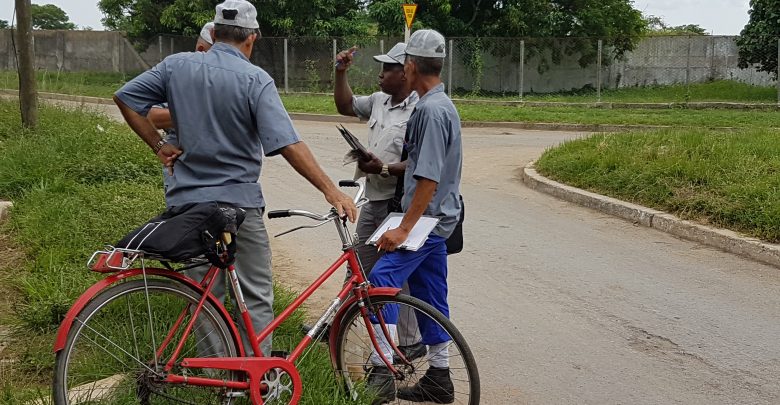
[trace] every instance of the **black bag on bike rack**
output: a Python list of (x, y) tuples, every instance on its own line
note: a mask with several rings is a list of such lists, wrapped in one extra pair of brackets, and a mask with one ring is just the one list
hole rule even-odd
[[(226, 269), (235, 260), (236, 245), (235, 238), (237, 231), (245, 216), (244, 210), (228, 204), (213, 202), (192, 203), (170, 208), (130, 233), (117, 243), (116, 248), (139, 250), (159, 256), (171, 261), (178, 262), (185, 261), (203, 255), (215, 266)], [(221, 239), (224, 231), (231, 234), (230, 243), (225, 244)]]

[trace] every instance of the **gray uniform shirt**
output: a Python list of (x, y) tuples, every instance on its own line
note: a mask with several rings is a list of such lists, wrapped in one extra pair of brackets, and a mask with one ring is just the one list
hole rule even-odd
[(417, 179), (423, 178), (438, 182), (436, 191), (424, 214), (439, 217), (440, 221), (432, 233), (445, 238), (451, 235), (459, 219), (461, 211), (460, 197), (460, 188), (462, 160), (461, 125), (459, 116), (454, 105), (444, 92), (444, 85), (440, 84), (421, 97), (407, 124), (407, 144), (408, 159), (404, 180), (404, 193), (402, 204), (404, 212), (408, 210), (416, 189)]
[[(379, 158), (382, 162), (387, 164), (400, 162), (401, 158), (403, 141), (407, 122), (419, 98), (414, 90), (405, 100), (393, 107), (391, 100), (391, 96), (382, 92), (376, 92), (369, 96), (361, 96), (353, 97), (353, 110), (360, 119), (368, 121), (369, 132), (367, 149)], [(377, 174), (366, 174), (356, 167), (356, 178), (366, 176), (366, 197), (371, 201), (387, 200), (393, 197), (398, 179), (394, 175), (384, 178)]]
[(169, 179), (166, 200), (168, 207), (193, 202), (218, 201), (249, 208), (265, 206), (259, 181), (263, 157), (276, 154), (285, 146), (298, 142), (299, 138), (280, 99), (272, 78), (262, 69), (252, 64), (236, 47), (223, 43), (217, 43), (207, 52), (194, 52), (174, 54), (166, 58), (155, 67), (130, 81), (117, 92), (116, 96), (137, 113), (145, 116), (153, 105), (168, 102), (179, 145), (183, 152), (174, 165), (174, 176)]

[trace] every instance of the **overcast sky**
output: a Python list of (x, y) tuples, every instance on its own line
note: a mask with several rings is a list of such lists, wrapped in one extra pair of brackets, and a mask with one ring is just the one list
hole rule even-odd
[[(698, 24), (710, 33), (717, 35), (737, 35), (748, 21), (749, 0), (634, 0), (635, 7), (647, 15), (654, 15), (662, 17), (669, 25)], [(33, 0), (34, 4), (55, 4), (64, 10), (75, 24), (81, 28), (87, 26), (97, 29), (104, 29), (100, 21), (102, 16), (96, 5), (98, 1), (92, 0)], [(14, 0), (0, 0), (0, 19), (11, 20), (14, 7)]]

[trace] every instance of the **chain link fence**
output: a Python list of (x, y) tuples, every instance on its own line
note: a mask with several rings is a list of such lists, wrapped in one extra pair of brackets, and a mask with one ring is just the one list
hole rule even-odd
[[(728, 101), (750, 103), (779, 103), (780, 91), (775, 72), (763, 72), (754, 67), (738, 68), (739, 51), (733, 36), (660, 36), (643, 38), (632, 51), (618, 56), (609, 39), (588, 38), (541, 39), (537, 38), (447, 38), (448, 53), (441, 77), (452, 98), (497, 98), (511, 100), (553, 102), (654, 102), (663, 103), (709, 101)], [(262, 38), (256, 42), (251, 61), (266, 70), (274, 79), (281, 93), (332, 93), (336, 53), (354, 46), (360, 48), (348, 76), (355, 93), (365, 94), (378, 90), (378, 77), (381, 67), (371, 56), (386, 52), (403, 38), (377, 37), (355, 38)], [(152, 66), (170, 54), (194, 50), (196, 38), (161, 34), (145, 51), (137, 53), (127, 41), (117, 32), (84, 32), (46, 31), (35, 33), (36, 65), (39, 69), (54, 71), (113, 71), (125, 73), (137, 73), (143, 63)], [(9, 30), (0, 30), (0, 65), (12, 70), (14, 61)], [(773, 61), (780, 59), (775, 47), (765, 56)]]

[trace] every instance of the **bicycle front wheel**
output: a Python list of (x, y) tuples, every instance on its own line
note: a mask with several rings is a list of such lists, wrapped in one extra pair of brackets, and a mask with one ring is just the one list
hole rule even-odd
[(57, 353), (53, 386), (53, 397), (56, 404), (160, 404), (179, 403), (202, 404), (230, 404), (234, 394), (220, 388), (166, 384), (163, 368), (170, 359), (176, 346), (183, 340), (183, 347), (170, 372), (189, 377), (195, 376), (234, 381), (235, 373), (223, 370), (207, 369), (183, 369), (177, 365), (180, 360), (187, 357), (238, 357), (236, 338), (217, 309), (207, 301), (198, 315), (191, 333), (182, 340), (185, 327), (192, 318), (201, 295), (189, 287), (179, 283), (157, 279), (127, 281), (107, 289), (94, 298), (76, 317), (67, 338), (65, 348)]
[[(466, 341), (450, 320), (432, 306), (414, 297), (399, 294), (395, 296), (378, 296), (370, 298), (369, 315), (381, 325), (374, 329), (380, 331), (384, 318), (375, 316), (390, 308), (397, 310), (399, 327), (411, 322), (410, 318), (415, 317), (417, 324), (438, 329), (437, 338), (429, 342), (430, 337), (417, 334), (415, 338), (395, 336), (393, 344), (397, 349), (392, 349), (394, 366), (402, 375), (395, 378), (393, 391), (397, 391), (390, 403), (434, 402), (477, 405), (480, 398), (480, 383), (476, 363)], [(367, 374), (376, 362), (371, 359), (374, 349), (358, 305), (353, 305), (345, 311), (336, 340), (335, 361), (338, 374), (342, 377), (349, 394), (354, 398), (363, 395), (370, 397), (374, 394), (366, 385)], [(449, 378), (439, 375), (435, 378), (424, 377), (432, 365), (438, 367), (447, 366)], [(441, 379), (450, 380), (453, 385), (439, 384)], [(410, 393), (417, 398), (411, 400)]]

